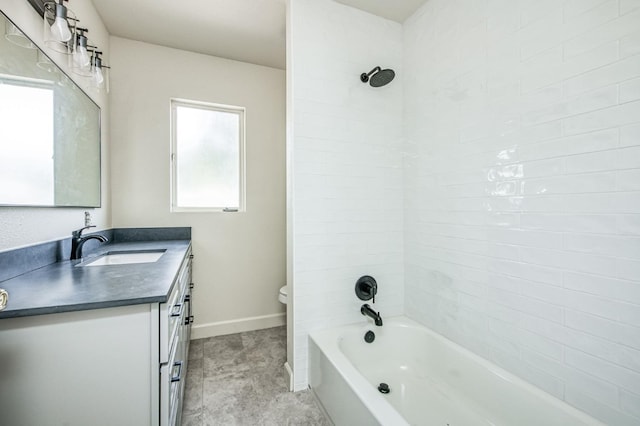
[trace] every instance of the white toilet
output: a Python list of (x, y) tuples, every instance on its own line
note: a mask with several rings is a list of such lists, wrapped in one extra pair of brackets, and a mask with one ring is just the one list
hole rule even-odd
[(286, 305), (288, 300), (288, 295), (287, 286), (285, 285), (286, 286), (282, 286), (279, 290), (278, 300), (282, 303)]

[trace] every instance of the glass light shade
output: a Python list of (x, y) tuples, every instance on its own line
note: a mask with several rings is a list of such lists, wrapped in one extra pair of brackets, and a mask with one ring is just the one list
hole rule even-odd
[(44, 32), (43, 36), (45, 45), (51, 49), (61, 53), (70, 54), (70, 41), (73, 35), (68, 23), (68, 18), (75, 21), (75, 15), (62, 4), (54, 2), (46, 2), (44, 6), (43, 20), (44, 24)]
[(21, 47), (32, 49), (35, 49), (36, 47), (25, 35), (22, 31), (15, 26), (11, 21), (5, 20), (5, 38), (12, 43)]
[(66, 20), (60, 17), (56, 17), (54, 24), (50, 26), (51, 33), (53, 38), (58, 41), (65, 42), (71, 39), (71, 32), (69, 28), (68, 24)]
[(87, 48), (83, 46), (76, 46), (73, 52), (73, 59), (74, 67), (81, 68), (87, 68), (90, 64), (90, 57)]
[(100, 56), (101, 52), (94, 52), (94, 56), (92, 56), (91, 61), (91, 76), (90, 85), (95, 88), (99, 90), (105, 90), (108, 92), (109, 89), (108, 84), (108, 76), (106, 72), (108, 67), (102, 66), (102, 59)]
[(103, 81), (98, 87), (99, 90), (103, 90), (107, 93), (109, 93), (110, 89), (109, 80), (109, 72), (108, 67), (103, 67), (102, 69)]
[(74, 46), (72, 52), (72, 56), (70, 61), (71, 69), (76, 74), (89, 77), (92, 76), (91, 57), (87, 49), (87, 37), (83, 34), (83, 30), (78, 30), (81, 31), (74, 36)]
[(94, 80), (96, 87), (100, 87), (104, 85), (104, 76), (103, 72), (101, 68), (96, 68), (94, 72)]
[(100, 89), (104, 82), (104, 75), (102, 67), (102, 61), (99, 55), (99, 52), (95, 52), (93, 57), (91, 59), (91, 69), (92, 73), (91, 78), (92, 79), (91, 84), (95, 87)]

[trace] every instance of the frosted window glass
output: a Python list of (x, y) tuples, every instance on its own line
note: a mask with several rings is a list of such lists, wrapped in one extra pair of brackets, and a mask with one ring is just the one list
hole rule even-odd
[(241, 143), (242, 115), (239, 111), (217, 110), (211, 107), (176, 105), (174, 109), (175, 165), (175, 203), (177, 208), (214, 209), (241, 209)]
[(53, 89), (10, 84), (0, 84), (0, 115), (2, 122), (0, 129), (0, 198), (3, 204), (12, 205), (54, 205), (54, 143), (53, 139), (54, 129), (53, 112), (54, 106)]

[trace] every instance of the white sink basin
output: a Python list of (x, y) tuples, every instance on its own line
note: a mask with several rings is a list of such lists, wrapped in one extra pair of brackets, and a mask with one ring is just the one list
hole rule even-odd
[(103, 266), (127, 264), (154, 263), (163, 255), (166, 250), (147, 250), (145, 251), (117, 251), (109, 252), (93, 260), (79, 264), (78, 266), (86, 267), (91, 266)]

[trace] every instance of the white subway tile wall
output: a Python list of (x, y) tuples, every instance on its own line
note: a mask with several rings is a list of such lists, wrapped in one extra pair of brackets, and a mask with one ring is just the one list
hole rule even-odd
[(610, 425), (640, 425), (640, 0), (430, 0), (404, 24), (404, 103), (405, 143), (404, 178), (405, 310), (406, 314)]
[(287, 77), (294, 80), (291, 107), (293, 139), (291, 145), (293, 184), (289, 194), (293, 206), (289, 212), (293, 225), (292, 245), (293, 261), (293, 345), (295, 390), (307, 388), (307, 335), (312, 330), (341, 324), (372, 321), (359, 313), (362, 302), (355, 295), (355, 283), (361, 275), (373, 275), (377, 280), (379, 289), (374, 307), (384, 317), (402, 314), (404, 301), (403, 228), (402, 81), (400, 77), (385, 87), (373, 88), (360, 82), (360, 74), (379, 66), (393, 69), (402, 76), (402, 26), (329, 0), (292, 0), (289, 5), (290, 66)]

